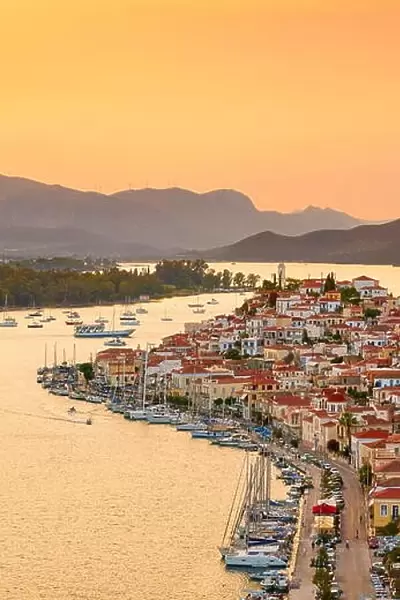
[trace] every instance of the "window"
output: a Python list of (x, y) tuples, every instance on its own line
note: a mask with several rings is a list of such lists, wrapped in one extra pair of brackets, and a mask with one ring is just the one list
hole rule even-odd
[(383, 517), (387, 517), (388, 513), (388, 506), (386, 504), (382, 504), (380, 507), (380, 516)]
[(399, 506), (397, 505), (393, 505), (392, 508), (392, 517), (393, 519), (397, 519), (399, 516)]

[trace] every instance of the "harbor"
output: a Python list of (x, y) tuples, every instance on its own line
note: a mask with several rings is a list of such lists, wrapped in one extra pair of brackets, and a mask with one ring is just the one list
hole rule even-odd
[[(101, 546), (93, 551), (100, 569), (103, 557), (112, 557), (114, 571), (106, 580), (135, 586), (146, 600), (168, 579), (167, 598), (214, 598), (218, 600), (305, 600), (312, 596), (354, 600), (370, 590), (366, 531), (358, 538), (359, 512), (351, 505), (362, 497), (349, 457), (349, 432), (358, 417), (362, 428), (374, 421), (375, 404), (367, 405), (369, 370), (348, 371), (346, 352), (360, 361), (357, 351), (380, 352), (380, 344), (362, 346), (362, 337), (375, 341), (382, 334), (376, 320), (380, 312), (366, 300), (363, 306), (346, 306), (346, 292), (331, 291), (328, 298), (309, 295), (309, 289), (323, 283), (304, 281), (298, 296), (285, 292), (269, 307), (273, 292), (265, 291), (252, 295), (236, 295), (201, 295), (195, 302), (203, 317), (195, 323), (193, 303), (183, 298), (142, 305), (68, 311), (36, 309), (13, 316), (18, 325), (5, 324), (0, 334), (9, 351), (4, 355), (4, 368), (15, 376), (0, 383), (4, 399), (1, 424), (7, 447), (17, 444), (10, 461), (4, 451), (3, 469), (11, 482), (15, 473), (22, 473), (7, 509), (22, 532), (26, 513), (36, 512), (27, 540), (39, 539), (40, 554), (31, 555), (25, 545), (26, 563), (33, 567), (36, 581), (44, 558), (52, 562), (43, 543), (42, 528), (59, 521), (63, 525), (54, 531), (54, 544), (65, 582), (49, 597), (64, 599), (81, 585), (82, 571), (68, 569), (67, 559), (76, 561), (83, 547), (96, 547), (97, 532), (101, 531)], [(393, 344), (397, 301), (385, 297), (386, 291), (375, 282), (370, 289), (379, 290), (386, 344)], [(326, 302), (327, 317), (289, 318), (285, 313), (306, 299), (310, 310), (321, 310), (320, 303)], [(354, 591), (344, 557), (349, 537), (361, 551), (349, 554), (358, 570)], [(358, 387), (338, 392), (341, 370)], [(19, 572), (12, 547), (6, 553), (10, 573)], [(358, 433), (360, 440), (372, 433), (379, 441), (390, 433), (372, 429)], [(110, 590), (102, 584), (92, 597), (106, 600)], [(352, 280), (364, 287), (371, 280), (363, 276)], [(375, 577), (373, 585), (386, 593), (385, 584)], [(89, 581), (85, 580), (84, 598), (90, 598)], [(350, 412), (351, 422), (346, 426), (344, 407)], [(120, 598), (130, 598), (130, 592), (124, 587)], [(276, 345), (274, 335), (288, 340)], [(74, 490), (66, 499), (63, 487)], [(318, 360), (308, 348), (318, 348)], [(334, 461), (347, 461), (346, 470)], [(352, 460), (359, 461), (356, 444)], [(64, 483), (53, 490), (52, 481)], [(2, 583), (5, 591), (15, 583)], [(49, 580), (38, 587), (48, 589)]]
[[(112, 414), (133, 422), (133, 426), (164, 426), (175, 431), (178, 436), (186, 435), (195, 443), (207, 443), (211, 446), (243, 452), (243, 459), (221, 542), (218, 549), (222, 561), (228, 571), (238, 572), (247, 583), (238, 597), (242, 599), (267, 600), (286, 600), (291, 589), (297, 585), (294, 576), (297, 554), (298, 539), (301, 535), (303, 495), (313, 485), (304, 468), (294, 464), (293, 455), (298, 455), (294, 449), (292, 455), (272, 442), (270, 427), (256, 426), (229, 418), (218, 418), (210, 415), (182, 411), (162, 403), (155, 394), (155, 383), (147, 378), (148, 355), (144, 354), (142, 375), (137, 377), (137, 386), (113, 387), (107, 384), (101, 370), (90, 382), (90, 388), (85, 391), (82, 375), (76, 365), (64, 363), (50, 367), (45, 366), (38, 368), (37, 383), (50, 394), (71, 401), (67, 416), (75, 423), (83, 423), (77, 403), (98, 404)], [(91, 417), (84, 422), (92, 426), (93, 421)], [(152, 404), (149, 399), (157, 397), (158, 402)]]

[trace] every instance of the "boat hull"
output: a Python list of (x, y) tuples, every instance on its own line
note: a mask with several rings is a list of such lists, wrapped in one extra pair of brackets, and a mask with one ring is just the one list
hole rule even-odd
[(125, 338), (129, 337), (134, 333), (134, 329), (127, 329), (125, 330), (112, 330), (106, 331), (108, 330), (93, 332), (81, 331), (75, 331), (74, 336), (76, 338)]

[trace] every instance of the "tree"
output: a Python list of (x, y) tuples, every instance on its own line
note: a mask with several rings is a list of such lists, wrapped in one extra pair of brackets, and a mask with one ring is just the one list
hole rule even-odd
[(346, 287), (341, 290), (341, 302), (344, 304), (351, 304), (358, 305), (360, 302), (360, 294), (355, 287)]
[(288, 277), (286, 280), (285, 285), (285, 289), (289, 291), (295, 291), (299, 290), (300, 286), (302, 282), (300, 279), (290, 278)]
[(372, 468), (370, 464), (366, 463), (359, 469), (358, 473), (360, 482), (363, 487), (371, 487), (372, 483)]
[(329, 439), (327, 443), (327, 448), (328, 452), (334, 453), (336, 454), (338, 453), (340, 449), (340, 445), (337, 439)]
[(267, 279), (264, 279), (261, 287), (263, 291), (271, 291), (276, 289), (276, 281), (274, 282)]
[(278, 296), (278, 294), (276, 291), (272, 291), (269, 293), (268, 302), (269, 307), (274, 308), (276, 307), (277, 300)]
[(224, 357), (229, 360), (239, 360), (242, 358), (241, 355), (240, 350), (236, 348), (231, 348), (225, 352)]
[(293, 352), (292, 351), (288, 351), (290, 352), (283, 358), (283, 362), (287, 365), (288, 365), (292, 364), (295, 358), (295, 356)]
[(348, 450), (349, 462), (351, 462), (351, 442), (352, 428), (357, 424), (357, 420), (355, 416), (350, 412), (346, 411), (342, 413), (339, 422), (344, 428), (346, 433), (347, 443)]
[(381, 311), (379, 309), (373, 308), (366, 308), (364, 312), (364, 317), (365, 321), (374, 321), (378, 318), (377, 317), (381, 315)]
[(260, 276), (252, 273), (251, 273), (247, 275), (246, 280), (246, 286), (250, 288), (255, 288), (257, 285), (260, 279)]
[(244, 283), (246, 278), (243, 272), (238, 272), (234, 275), (233, 280), (233, 282), (235, 286), (240, 288), (244, 286)]
[(82, 364), (78, 365), (78, 369), (83, 375), (87, 384), (92, 380), (94, 379), (94, 370), (93, 365), (90, 361), (85, 363), (80, 363)]
[(332, 272), (327, 275), (324, 286), (324, 293), (325, 293), (336, 290), (336, 284), (335, 277), (333, 272)]
[(222, 286), (224, 289), (228, 289), (231, 288), (232, 284), (232, 280), (233, 276), (231, 272), (227, 269), (224, 269), (223, 273), (222, 274)]

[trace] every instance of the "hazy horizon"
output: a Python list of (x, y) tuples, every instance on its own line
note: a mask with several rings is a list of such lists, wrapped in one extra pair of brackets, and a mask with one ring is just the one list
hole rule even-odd
[(6, 0), (0, 11), (0, 51), (6, 59), (2, 66), (2, 93), (0, 99), (0, 171), (6, 174), (78, 189), (112, 193), (122, 189), (179, 187), (201, 192), (219, 188), (235, 189), (249, 196), (259, 209), (293, 213), (310, 205), (333, 208), (367, 220), (397, 219), (400, 182), (397, 172), (400, 147), (400, 87), (398, 79), (400, 4), (395, 0), (234, 0), (193, 1), (169, 0), (73, 0), (62, 6), (49, 0)]

